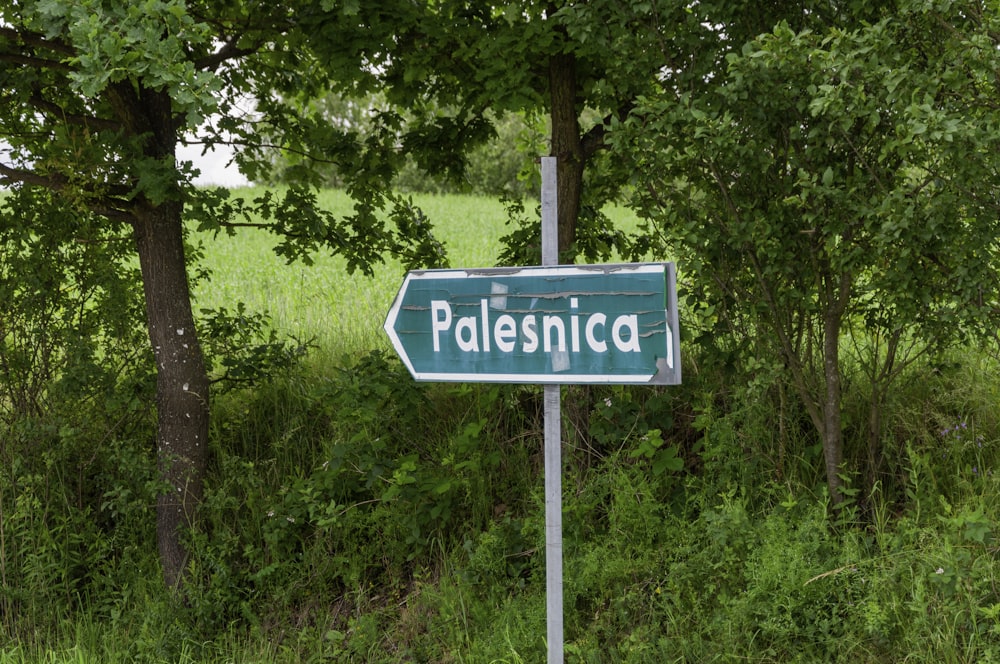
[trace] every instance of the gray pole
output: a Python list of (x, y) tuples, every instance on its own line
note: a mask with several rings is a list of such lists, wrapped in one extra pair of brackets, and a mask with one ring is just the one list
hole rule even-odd
[[(546, 543), (546, 581), (548, 664), (563, 664), (563, 585), (562, 560), (561, 458), (561, 409), (559, 385), (544, 385), (544, 464)], [(557, 157), (542, 157), (541, 162), (541, 204), (542, 266), (553, 266), (558, 264), (557, 179)]]

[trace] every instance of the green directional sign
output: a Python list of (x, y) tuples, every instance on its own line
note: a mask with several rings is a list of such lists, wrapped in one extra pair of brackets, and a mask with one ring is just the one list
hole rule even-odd
[(637, 264), (409, 271), (383, 325), (400, 357), (416, 380), (440, 381), (573, 384), (594, 383), (623, 383), (679, 384), (681, 380), (675, 274), (673, 263), (645, 263)]

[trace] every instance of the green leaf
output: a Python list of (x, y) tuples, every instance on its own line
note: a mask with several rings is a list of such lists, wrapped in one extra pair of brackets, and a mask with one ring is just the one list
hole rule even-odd
[(652, 467), (654, 475), (660, 475), (667, 471), (676, 472), (683, 470), (684, 464), (683, 459), (677, 456), (678, 448), (676, 444), (662, 449), (655, 456)]

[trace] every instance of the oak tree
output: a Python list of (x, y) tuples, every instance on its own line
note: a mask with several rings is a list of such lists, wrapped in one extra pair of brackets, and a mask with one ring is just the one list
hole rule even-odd
[[(387, 251), (398, 253), (411, 265), (442, 261), (441, 248), (422, 219), (406, 202), (382, 192), (382, 183), (394, 165), (385, 146), (347, 132), (321, 132), (308, 113), (293, 113), (284, 101), (333, 85), (369, 85), (378, 78), (364, 49), (391, 45), (393, 32), (412, 20), (413, 6), (408, 2), (384, 3), (369, 13), (379, 21), (358, 21), (358, 3), (262, 3), (251, 0), (147, 0), (125, 3), (114, 0), (17, 0), (0, 5), (0, 182), (18, 194), (5, 199), (6, 206), (21, 206), (31, 235), (57, 237), (66, 231), (66, 224), (47, 223), (53, 214), (32, 214), (45, 200), (52, 200), (95, 222), (77, 225), (70, 241), (101, 244), (111, 237), (130, 237), (141, 274), (149, 348), (155, 361), (157, 429), (156, 455), (165, 487), (157, 502), (157, 541), (166, 582), (175, 587), (183, 581), (186, 556), (181, 532), (193, 523), (202, 493), (207, 454), (210, 384), (192, 310), (185, 240), (185, 219), (216, 231), (257, 224), (279, 235), (278, 251), (290, 259), (321, 249), (346, 255), (351, 269), (367, 269)], [(263, 143), (296, 150), (312, 139), (326, 142), (307, 146), (326, 159), (352, 160), (352, 191), (358, 202), (354, 214), (340, 220), (319, 208), (307, 177), (282, 194), (267, 192), (254, 200), (232, 199), (224, 189), (195, 189), (193, 165), (177, 161), (177, 147), (186, 142), (210, 147), (225, 141), (239, 146), (239, 164), (252, 179), (270, 167)], [(335, 54), (315, 47), (331, 37), (359, 47)], [(390, 212), (395, 226), (385, 221), (384, 209)], [(128, 274), (127, 256), (119, 267)]]

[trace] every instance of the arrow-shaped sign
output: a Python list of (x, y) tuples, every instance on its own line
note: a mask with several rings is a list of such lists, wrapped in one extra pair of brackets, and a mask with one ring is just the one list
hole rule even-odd
[(637, 264), (409, 271), (383, 325), (401, 359), (416, 380), (442, 381), (571, 384), (594, 383), (631, 383), (680, 384), (681, 376), (674, 263), (641, 263)]

